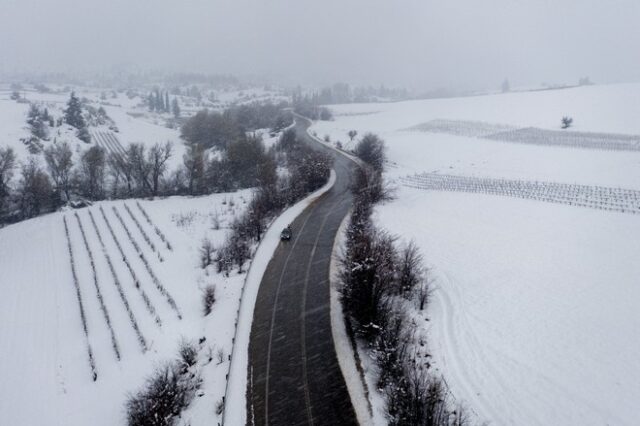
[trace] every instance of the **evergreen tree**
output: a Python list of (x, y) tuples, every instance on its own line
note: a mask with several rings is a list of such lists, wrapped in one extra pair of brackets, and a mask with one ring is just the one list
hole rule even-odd
[(178, 99), (174, 97), (172, 101), (172, 112), (175, 118), (179, 118), (181, 113), (180, 107), (178, 101)]
[(165, 92), (164, 105), (164, 112), (170, 112), (170, 105), (168, 92)]
[[(28, 114), (27, 118), (27, 122), (30, 128), (30, 130), (33, 136), (39, 139), (48, 140), (48, 130), (46, 126), (44, 114), (40, 110), (35, 104), (31, 104)], [(48, 111), (46, 121), (48, 122)]]
[(90, 143), (91, 141), (91, 136), (87, 128), (86, 127), (82, 127), (77, 130), (76, 135), (79, 139), (86, 143)]
[(82, 129), (86, 127), (84, 119), (82, 115), (82, 107), (79, 98), (75, 94), (75, 92), (72, 92), (65, 111), (65, 122), (70, 125), (78, 129)]
[(153, 93), (149, 93), (147, 101), (148, 105), (149, 111), (152, 112), (155, 110), (155, 101)]
[(155, 94), (155, 106), (156, 112), (163, 112), (164, 108), (164, 104), (162, 95), (158, 89), (156, 89)]

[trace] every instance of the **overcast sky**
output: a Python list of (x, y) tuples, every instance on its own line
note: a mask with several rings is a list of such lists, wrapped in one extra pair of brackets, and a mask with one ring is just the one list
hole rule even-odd
[(173, 0), (0, 0), (0, 72), (23, 71), (89, 71), (118, 69), (184, 71), (264, 75), (294, 83), (323, 84), (339, 81), (407, 87), (421, 90), (442, 87), (470, 89), (498, 87), (506, 76), (515, 85), (574, 82), (581, 76), (589, 76), (596, 82), (640, 81), (640, 0)]

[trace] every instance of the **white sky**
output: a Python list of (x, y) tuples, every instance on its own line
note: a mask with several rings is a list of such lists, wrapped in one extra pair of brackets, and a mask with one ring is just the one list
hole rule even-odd
[(497, 87), (506, 76), (516, 85), (575, 81), (585, 75), (598, 82), (640, 81), (640, 0), (264, 0), (0, 0), (0, 72), (23, 71), (92, 71), (120, 69), (183, 71), (265, 75), (305, 84), (324, 84), (342, 80), (353, 83), (399, 85), (420, 89), (441, 87), (464, 88)]

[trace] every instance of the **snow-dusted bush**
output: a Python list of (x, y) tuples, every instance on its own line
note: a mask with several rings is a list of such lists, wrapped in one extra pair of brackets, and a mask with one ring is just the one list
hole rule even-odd
[(355, 148), (355, 154), (362, 160), (378, 171), (383, 171), (386, 158), (386, 149), (384, 141), (376, 135), (372, 133), (366, 133), (358, 143)]
[(208, 285), (203, 292), (203, 307), (204, 315), (206, 316), (210, 314), (213, 306), (216, 300), (215, 293), (215, 285)]
[[(361, 336), (368, 344), (379, 367), (378, 386), (386, 397), (389, 425), (426, 425), (443, 426), (462, 425), (467, 422), (463, 410), (452, 407), (444, 381), (429, 371), (429, 364), (420, 359), (413, 337), (415, 331), (406, 312), (409, 307), (407, 298), (429, 294), (429, 284), (422, 265), (422, 259), (415, 246), (411, 243), (399, 251), (395, 244), (395, 238), (375, 228), (370, 218), (373, 204), (381, 198), (372, 192), (367, 173), (362, 171), (357, 172), (353, 189), (355, 201), (346, 235), (345, 249), (341, 259), (340, 288), (346, 323), (350, 336)], [(419, 302), (423, 305), (427, 301), (426, 297)]]
[(193, 342), (183, 339), (180, 343), (179, 348), (179, 357), (182, 364), (182, 368), (185, 369), (191, 367), (197, 363), (198, 350), (196, 346)]
[(213, 244), (209, 238), (204, 238), (202, 242), (200, 249), (200, 265), (202, 269), (206, 269), (209, 265), (213, 264), (214, 260), (213, 256), (215, 252), (215, 248)]
[(177, 361), (160, 366), (147, 380), (144, 388), (128, 398), (126, 405), (128, 426), (173, 426), (182, 411), (189, 405), (201, 383), (200, 377), (190, 369), (183, 370)]

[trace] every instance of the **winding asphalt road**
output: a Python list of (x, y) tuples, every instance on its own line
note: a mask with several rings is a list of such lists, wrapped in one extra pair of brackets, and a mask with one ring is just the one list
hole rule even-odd
[(336, 182), (332, 189), (310, 205), (292, 224), (293, 238), (279, 245), (263, 277), (255, 308), (249, 350), (247, 423), (258, 425), (357, 425), (355, 413), (337, 360), (331, 329), (329, 272), (333, 246), (340, 224), (352, 205), (352, 196), (349, 189), (352, 169), (356, 166), (352, 161), (312, 140), (306, 133), (309, 123), (302, 119), (295, 119), (298, 136), (317, 149), (326, 150), (335, 159)]

